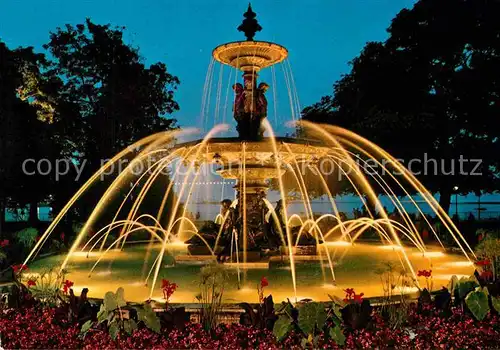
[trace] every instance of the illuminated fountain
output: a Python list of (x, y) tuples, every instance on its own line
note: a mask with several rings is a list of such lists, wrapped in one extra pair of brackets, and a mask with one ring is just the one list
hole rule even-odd
[[(268, 110), (266, 95), (269, 85), (258, 81), (258, 72), (286, 59), (289, 51), (277, 44), (252, 40), (256, 32), (261, 29), (250, 6), (239, 29), (245, 33), (247, 40), (225, 44), (213, 49), (213, 59), (243, 73), (243, 83), (233, 83), (234, 98), (233, 111), (238, 137), (221, 137), (229, 125), (217, 124), (201, 139), (192, 139), (197, 130), (189, 129), (170, 131), (149, 136), (119, 153), (99, 170), (73, 197), (42, 236), (27, 259), (27, 264), (36, 256), (67, 212), (92, 184), (123, 158), (134, 157), (125, 170), (118, 174), (97, 204), (66, 255), (34, 261), (32, 270), (56, 264), (67, 271), (77, 286), (87, 286), (95, 297), (118, 286), (124, 286), (130, 298), (139, 300), (159, 296), (158, 279), (167, 278), (181, 286), (173, 301), (193, 302), (196, 289), (194, 272), (198, 265), (218, 260), (233, 271), (234, 285), (227, 292), (230, 301), (255, 300), (253, 288), (261, 276), (267, 276), (271, 283), (270, 290), (276, 298), (312, 296), (316, 300), (328, 299), (327, 294), (342, 294), (342, 288), (355, 286), (369, 296), (381, 295), (381, 288), (373, 275), (374, 265), (388, 259), (399, 262), (405, 271), (418, 282), (415, 270), (432, 267), (437, 274), (436, 279), (444, 284), (451, 274), (470, 274), (474, 253), (448, 216), (422, 184), (388, 153), (362, 137), (339, 127), (313, 124), (303, 121), (295, 124), (303, 138), (277, 137), (267, 118)], [(189, 208), (195, 194), (203, 190), (199, 184), (206, 171), (212, 169), (219, 180), (234, 182), (235, 198), (223, 200), (220, 214), (208, 229), (197, 226)], [(358, 196), (365, 209), (364, 217), (348, 219), (341, 211), (332, 190), (332, 177), (325, 175), (321, 165), (328, 160)], [(308, 185), (311, 175), (328, 201), (330, 213), (319, 216), (313, 212)], [(441, 239), (424, 210), (436, 216), (447, 236), (452, 239), (463, 255), (445, 254)], [(421, 222), (428, 226), (436, 245), (429, 252), (417, 226), (408, 213), (408, 204), (421, 216)], [(304, 210), (303, 216), (288, 213), (291, 192), (296, 192)], [(143, 212), (144, 201), (150, 197), (160, 198), (158, 208), (152, 212)], [(381, 243), (376, 245), (356, 242), (367, 231), (374, 233)], [(155, 184), (167, 171), (170, 179), (160, 194), (152, 189)], [(394, 208), (395, 217), (389, 216), (378, 195), (383, 194)], [(267, 198), (271, 190), (279, 199), (275, 208)], [(112, 213), (113, 219), (105, 224), (99, 218), (105, 213)], [(140, 245), (134, 237), (147, 234), (148, 239)], [(140, 164), (144, 170), (138, 175), (133, 170)], [(409, 199), (403, 206), (400, 195)], [(417, 192), (420, 201), (411, 196)]]

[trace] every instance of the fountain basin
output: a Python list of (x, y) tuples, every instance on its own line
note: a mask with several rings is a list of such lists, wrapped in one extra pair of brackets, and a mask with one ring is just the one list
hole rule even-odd
[[(266, 137), (259, 141), (243, 141), (238, 138), (214, 138), (207, 140), (202, 152), (192, 151), (182, 157), (187, 161), (199, 164), (218, 164), (225, 167), (232, 165), (233, 168), (242, 161), (242, 152), (244, 147), (246, 165), (259, 165), (263, 167), (274, 168), (276, 167), (275, 153), (272, 138)], [(317, 140), (299, 139), (284, 137), (275, 137), (277, 152), (284, 163), (311, 161), (316, 158), (319, 158), (331, 152), (331, 148), (326, 146)], [(197, 140), (178, 144), (172, 149), (177, 150), (192, 150), (194, 146), (201, 144), (203, 140)]]
[(273, 65), (282, 61), (288, 56), (288, 52), (286, 48), (280, 45), (274, 43), (261, 41), (255, 41), (238, 41), (224, 44), (215, 48), (212, 53), (215, 60), (243, 71), (252, 71), (256, 72), (263, 68)]
[[(366, 297), (376, 297), (384, 295), (379, 276), (374, 271), (385, 262), (390, 261), (400, 268), (400, 251), (379, 249), (380, 245), (358, 243), (353, 246), (327, 246), (334, 266), (335, 280), (333, 280), (326, 255), (295, 256), (297, 281), (297, 299), (310, 298), (316, 301), (329, 301), (328, 294), (343, 297), (345, 288), (355, 288), (356, 292), (364, 292)], [(154, 252), (145, 260), (147, 245), (127, 245), (123, 251), (114, 252), (100, 263), (89, 279), (89, 271), (96, 259), (95, 255), (75, 257), (69, 260), (67, 278), (75, 283), (74, 290), (78, 294), (81, 288), (88, 287), (90, 297), (101, 298), (108, 291), (123, 287), (127, 300), (140, 302), (148, 299), (150, 288), (144, 282), (144, 277), (147, 273), (155, 256)], [(289, 257), (284, 255), (271, 257), (255, 262), (248, 262), (246, 266), (233, 263), (227, 265), (229, 277), (224, 297), (224, 303), (257, 302), (258, 298), (256, 287), (264, 276), (268, 279), (269, 285), (265, 290), (265, 294), (272, 294), (276, 302), (295, 297), (290, 271)], [(216, 257), (204, 256), (202, 260), (195, 257), (187, 258), (186, 251), (172, 248), (171, 253), (177, 261), (173, 265), (164, 263), (160, 272), (153, 296), (155, 300), (161, 300), (162, 293), (160, 289), (162, 278), (177, 283), (179, 287), (170, 301), (176, 303), (196, 303), (195, 295), (199, 293), (198, 274), (202, 266), (214, 261)], [(471, 275), (474, 268), (462, 255), (445, 253), (435, 258), (419, 254), (418, 249), (407, 247), (405, 251), (409, 257), (415, 270), (432, 269), (435, 290), (447, 285), (452, 275)], [(39, 273), (46, 269), (58, 267), (66, 256), (60, 255), (37, 260), (29, 265), (30, 272)], [(413, 287), (404, 292), (414, 293), (417, 287)], [(429, 251), (438, 251), (437, 247), (431, 247)], [(420, 284), (425, 286), (425, 280), (421, 279)], [(324, 246), (318, 247), (324, 252)], [(171, 256), (164, 260), (172, 260)]]

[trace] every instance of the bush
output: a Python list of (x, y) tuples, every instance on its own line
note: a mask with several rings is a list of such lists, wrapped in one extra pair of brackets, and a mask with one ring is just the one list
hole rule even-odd
[(37, 229), (32, 227), (30, 227), (17, 232), (15, 235), (17, 241), (23, 245), (25, 249), (31, 249), (34, 245), (36, 241), (37, 237), (39, 233)]

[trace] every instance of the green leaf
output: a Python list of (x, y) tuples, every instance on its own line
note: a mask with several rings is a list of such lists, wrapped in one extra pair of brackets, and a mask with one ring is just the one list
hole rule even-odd
[(342, 319), (341, 309), (339, 305), (334, 305), (333, 308), (334, 314), (338, 319)]
[(107, 316), (106, 319), (108, 322), (109, 323), (114, 322), (112, 321), (116, 320), (115, 314), (116, 315), (114, 311), (111, 312), (107, 312)]
[(448, 286), (449, 293), (450, 292), (453, 296), (453, 293), (459, 282), (458, 277), (455, 275), (453, 275), (450, 280)]
[(81, 333), (84, 334), (90, 329), (93, 323), (93, 321), (91, 320), (89, 320), (83, 324), (81, 329)]
[(492, 304), (493, 308), (499, 313), (500, 313), (500, 297), (491, 296)]
[(108, 313), (104, 305), (105, 304), (101, 304), (100, 309), (97, 315), (98, 324), (103, 322), (107, 319)]
[(342, 318), (338, 317), (332, 317), (332, 320), (336, 326), (340, 326), (342, 323)]
[(127, 334), (131, 335), (136, 328), (137, 330), (137, 324), (134, 320), (130, 319), (123, 321), (123, 326), (126, 333), (127, 331)]
[(104, 297), (104, 306), (107, 312), (109, 312), (113, 311), (118, 308), (118, 305), (116, 296), (113, 292), (109, 291), (111, 292), (107, 292)]
[(465, 301), (466, 305), (473, 314), (476, 319), (480, 321), (484, 319), (489, 310), (488, 297), (486, 293), (482, 290), (476, 290), (471, 292), (466, 296)]
[(339, 326), (337, 326), (329, 329), (329, 334), (332, 340), (333, 339), (337, 345), (343, 346), (345, 343), (345, 336)]
[(112, 339), (115, 340), (119, 331), (119, 328), (117, 323), (116, 322), (112, 322), (109, 327), (109, 333)]
[(291, 329), (292, 327), (290, 320), (287, 316), (281, 315), (276, 321), (274, 325), (273, 332), (274, 336), (279, 340), (283, 339)]
[(344, 300), (337, 296), (333, 296), (329, 294), (328, 295), (330, 299), (331, 299), (334, 304), (335, 305), (339, 305), (337, 306), (344, 307), (346, 305), (346, 301), (345, 303)]
[(322, 303), (307, 303), (300, 306), (299, 309), (298, 323), (303, 332), (307, 334), (313, 334), (316, 325), (319, 328), (323, 327), (327, 317), (327, 314)]
[(119, 307), (123, 307), (127, 305), (124, 296), (124, 290), (121, 286), (119, 289), (118, 287), (116, 294), (116, 298), (117, 306)]
[(480, 291), (484, 292), (487, 297), (489, 296), (489, 292), (487, 288), (488, 287), (477, 287), (476, 286), (475, 291)]
[(477, 282), (475, 280), (466, 278), (461, 278), (459, 281), (457, 286), (458, 290), (459, 298), (463, 299), (472, 291), (478, 286)]
[(146, 303), (147, 304), (144, 304), (142, 309), (138, 309), (137, 312), (138, 316), (138, 320), (144, 322), (145, 325), (150, 329), (158, 333), (159, 333), (161, 327), (159, 318), (157, 317), (150, 304)]

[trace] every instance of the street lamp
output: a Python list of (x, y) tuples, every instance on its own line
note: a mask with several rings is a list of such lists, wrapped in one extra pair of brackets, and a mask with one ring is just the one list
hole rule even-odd
[(458, 222), (459, 217), (458, 216), (458, 191), (459, 187), (454, 185), (453, 190), (455, 193), (455, 205), (456, 213), (455, 215)]

